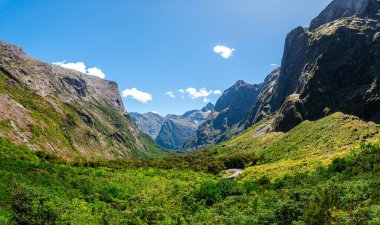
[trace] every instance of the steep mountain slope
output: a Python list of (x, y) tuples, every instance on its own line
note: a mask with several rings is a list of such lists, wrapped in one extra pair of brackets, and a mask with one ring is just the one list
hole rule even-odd
[(344, 17), (358, 16), (359, 17), (376, 17), (380, 16), (379, 9), (380, 11), (379, 0), (335, 0), (330, 3), (328, 7), (324, 10), (314, 19), (312, 21), (309, 27), (309, 30), (314, 30), (322, 25)]
[(289, 33), (285, 43), (285, 49), (280, 73), (271, 95), (264, 97), (271, 100), (267, 103), (267, 112), (260, 107), (260, 100), (252, 107), (245, 120), (243, 127), (247, 128), (263, 119), (263, 115), (277, 114), (271, 127), (277, 131), (288, 131), (304, 120), (315, 120), (336, 112), (342, 112), (359, 116), (361, 118), (378, 122), (380, 118), (380, 91), (379, 86), (380, 66), (379, 55), (380, 25), (379, 21), (380, 11), (380, 1), (375, 0), (357, 1), (347, 1), (335, 0), (315, 19), (311, 22), (310, 29), (299, 27)]
[(175, 149), (177, 150), (182, 148), (184, 143), (188, 140), (196, 135), (196, 131), (199, 125), (208, 117), (210, 113), (214, 108), (213, 104), (210, 103), (200, 110), (195, 110), (189, 111), (180, 116), (174, 115), (169, 115), (165, 117), (165, 121), (162, 126), (160, 131), (155, 141), (162, 147), (168, 149)]
[(131, 112), (133, 113), (128, 113), (135, 122), (138, 127), (143, 133), (147, 134), (154, 139), (157, 137), (165, 120), (165, 118), (157, 114), (150, 112), (142, 114)]
[[(217, 109), (198, 129), (196, 137), (184, 145), (189, 148), (200, 148), (218, 143), (233, 136), (265, 118), (275, 115), (273, 119), (265, 126), (265, 133), (272, 130), (286, 132), (305, 120), (315, 120), (336, 112), (341, 112), (358, 116), (363, 119), (379, 122), (380, 118), (380, 90), (379, 86), (380, 66), (379, 56), (380, 26), (380, 0), (334, 0), (326, 9), (312, 21), (309, 28), (299, 27), (287, 34), (281, 67), (269, 74), (263, 83), (255, 87), (252, 95), (245, 94), (249, 100), (237, 96), (233, 104), (238, 105), (242, 103), (246, 106), (239, 110), (231, 110), (231, 114), (219, 113), (228, 107), (221, 109), (217, 105)], [(228, 120), (235, 112), (239, 112), (239, 120)], [(233, 95), (239, 96), (239, 93), (229, 92)], [(225, 95), (219, 99), (224, 101)]]
[(43, 151), (60, 156), (68, 160), (79, 158), (91, 159), (96, 158), (116, 159), (116, 158), (159, 155), (163, 153), (148, 136), (141, 134), (125, 110), (116, 83), (85, 75), (75, 71), (44, 63), (29, 57), (18, 47), (0, 41), (0, 117), (1, 121), (0, 132), (0, 137), (9, 138), (13, 143), (24, 144), (37, 151)]
[(237, 81), (233, 86), (226, 90), (216, 103), (215, 108), (203, 123), (198, 127), (196, 136), (187, 142), (184, 146), (184, 148), (200, 148), (215, 144), (228, 139), (232, 133), (236, 132), (234, 130), (244, 117), (249, 109), (251, 105), (255, 104), (258, 96), (263, 85), (254, 85), (248, 84), (243, 81)]

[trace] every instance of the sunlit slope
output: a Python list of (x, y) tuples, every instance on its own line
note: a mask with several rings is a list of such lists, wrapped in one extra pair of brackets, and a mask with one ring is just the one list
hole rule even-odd
[(316, 121), (306, 121), (290, 131), (286, 133), (269, 133), (258, 137), (254, 135), (256, 130), (261, 126), (255, 126), (244, 133), (226, 142), (220, 144), (209, 150), (216, 152), (216, 157), (221, 157), (241, 154), (254, 155), (256, 159), (252, 163), (241, 176), (244, 179), (257, 178), (264, 175), (273, 178), (294, 173), (313, 170), (322, 164), (327, 165), (335, 158), (345, 155), (348, 151), (357, 146), (364, 141), (368, 142), (378, 139), (380, 130), (380, 125), (370, 122), (364, 122), (353, 116), (345, 115), (341, 113), (336, 113), (332, 115)]

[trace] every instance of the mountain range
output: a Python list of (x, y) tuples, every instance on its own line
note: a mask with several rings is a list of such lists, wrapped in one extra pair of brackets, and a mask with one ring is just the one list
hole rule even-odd
[(135, 113), (130, 114), (133, 120), (134, 120), (141, 131), (149, 135), (156, 140), (156, 143), (160, 145), (162, 148), (174, 150), (181, 150), (185, 142), (192, 138), (196, 135), (196, 131), (199, 125), (209, 116), (210, 112), (214, 109), (214, 105), (212, 103), (208, 103), (207, 105), (200, 110), (191, 110), (186, 112), (182, 115), (168, 115), (163, 117), (157, 114), (151, 112), (143, 114)]
[[(0, 224), (313, 224), (380, 224), (380, 80), (380, 0), (333, 0), (330, 5), (313, 20), (308, 28), (298, 27), (287, 35), (281, 66), (270, 73), (262, 83), (256, 85), (238, 81), (219, 98), (215, 105), (209, 104), (201, 110), (191, 110), (182, 115), (128, 114), (123, 106), (116, 83), (38, 61), (27, 56), (19, 47), (0, 41)], [(175, 154), (161, 147), (180, 152), (189, 154)], [(186, 150), (200, 150), (190, 153)]]
[[(247, 103), (246, 99), (236, 98), (233, 102), (238, 110), (234, 110), (227, 114), (222, 114), (218, 112), (228, 111), (231, 106), (227, 104), (216, 104), (216, 109), (204, 123), (199, 126), (196, 137), (186, 143), (185, 147), (193, 149), (201, 149), (224, 140), (241, 132), (264, 119), (268, 120), (263, 127), (262, 133), (267, 133), (273, 131), (287, 132), (305, 120), (316, 120), (336, 112), (343, 112), (347, 114), (355, 115), (363, 119), (379, 122), (380, 118), (380, 90), (379, 86), (380, 66), (380, 30), (378, 20), (380, 16), (379, 2), (375, 0), (335, 0), (312, 21), (309, 28), (297, 27), (287, 35), (281, 66), (268, 75), (264, 82), (247, 91), (243, 89), (236, 88), (236, 84), (227, 91), (218, 101), (227, 102), (235, 96), (241, 95), (248, 96), (250, 103)], [(231, 89), (236, 91), (232, 96), (227, 96)]]

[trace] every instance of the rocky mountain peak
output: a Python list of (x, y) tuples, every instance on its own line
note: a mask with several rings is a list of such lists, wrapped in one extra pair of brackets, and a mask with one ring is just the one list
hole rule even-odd
[(126, 112), (118, 89), (118, 84), (115, 82), (102, 79), (97, 77), (84, 74), (77, 71), (46, 63), (39, 61), (28, 56), (20, 47), (0, 41), (0, 67), (7, 71), (16, 79), (28, 85), (28, 87), (36, 91), (40, 95), (45, 97), (50, 96), (56, 97), (65, 102), (72, 102), (80, 100), (83, 100), (94, 103), (101, 103), (112, 107), (122, 112)]
[(206, 106), (201, 109), (202, 112), (205, 112), (212, 111), (214, 108), (215, 107), (214, 104), (210, 103), (209, 102)]
[(322, 25), (333, 21), (339, 19), (346, 17), (354, 16), (363, 17), (380, 17), (380, 0), (334, 0), (329, 4), (327, 8), (320, 13), (315, 19), (313, 19), (310, 25), (310, 30), (314, 30)]
[(9, 55), (20, 56), (18, 57), (22, 56), (25, 56), (26, 54), (22, 49), (21, 47), (14, 45), (12, 45), (0, 40), (0, 51), (7, 51), (8, 53), (12, 53)]
[(246, 82), (242, 80), (239, 80), (232, 86), (236, 87), (244, 85), (248, 84)]

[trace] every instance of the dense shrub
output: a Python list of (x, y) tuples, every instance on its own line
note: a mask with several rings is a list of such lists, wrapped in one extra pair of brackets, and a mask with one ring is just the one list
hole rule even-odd
[(340, 207), (340, 191), (341, 193), (340, 187), (334, 184), (328, 184), (327, 186), (321, 187), (317, 189), (317, 193), (314, 200), (310, 204), (304, 215), (304, 219), (308, 224), (313, 225), (326, 224), (330, 223), (331, 210)]
[[(295, 173), (272, 180), (264, 176), (259, 179), (249, 179), (245, 181), (225, 180), (209, 174), (193, 172), (187, 169), (209, 171), (211, 163), (201, 157), (212, 153), (169, 157), (165, 159), (131, 161), (87, 163), (79, 162), (77, 167), (54, 163), (55, 159), (40, 153), (33, 152), (23, 147), (13, 145), (9, 142), (0, 140), (0, 224), (214, 224), (380, 224), (380, 205), (379, 176), (380, 152), (377, 145), (365, 145), (339, 160), (335, 160), (330, 166), (320, 166), (317, 171), (306, 173)], [(172, 162), (165, 165), (172, 170), (166, 170), (146, 167), (164, 167), (165, 162)], [(223, 158), (216, 165), (223, 165)], [(135, 164), (145, 168), (137, 169)], [(124, 169), (130, 166), (134, 169)], [(190, 163), (199, 163), (197, 166)]]
[(56, 220), (58, 217), (58, 211), (56, 202), (57, 200), (54, 196), (26, 187), (15, 182), (13, 189), (13, 201), (12, 208), (15, 216), (15, 220), (20, 224), (55, 224)]

